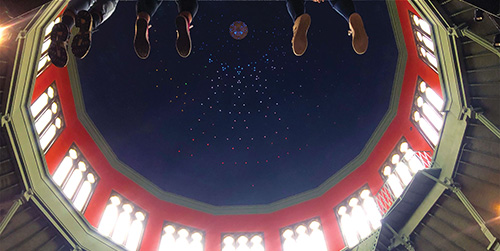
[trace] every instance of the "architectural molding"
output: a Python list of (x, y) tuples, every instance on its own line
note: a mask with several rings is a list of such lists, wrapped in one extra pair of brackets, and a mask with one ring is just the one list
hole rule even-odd
[(35, 131), (29, 106), (37, 74), (36, 70), (39, 59), (43, 36), (46, 27), (65, 7), (68, 1), (55, 0), (41, 7), (24, 29), (19, 32), (12, 76), (10, 84), (8, 104), (5, 111), (9, 119), (3, 120), (12, 149), (18, 166), (24, 189), (32, 192), (30, 199), (74, 249), (97, 250), (120, 250), (121, 247), (99, 234), (80, 213), (76, 211), (69, 200), (63, 195), (53, 182), (48, 171), (43, 152), (39, 146), (38, 137)]
[(261, 214), (271, 213), (321, 196), (364, 163), (367, 159), (393, 120), (397, 113), (406, 65), (407, 57), (407, 51), (403, 35), (398, 12), (395, 1), (390, 0), (386, 0), (388, 10), (398, 51), (398, 56), (389, 107), (383, 118), (360, 153), (354, 159), (316, 188), (267, 204), (259, 205), (227, 206), (216, 206), (171, 193), (163, 190), (141, 175), (124, 163), (120, 161), (90, 118), (86, 111), (82, 93), (78, 71), (75, 58), (71, 55), (68, 70), (78, 118), (98, 147), (102, 152), (112, 167), (161, 200), (211, 214), (216, 215), (228, 215)]

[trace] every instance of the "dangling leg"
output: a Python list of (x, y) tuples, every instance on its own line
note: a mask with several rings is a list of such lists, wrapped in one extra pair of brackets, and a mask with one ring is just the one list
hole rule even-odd
[(178, 53), (181, 57), (185, 58), (189, 56), (191, 52), (192, 44), (190, 33), (191, 23), (193, 18), (196, 14), (198, 9), (198, 5), (197, 0), (176, 0), (178, 7), (178, 11), (179, 13), (175, 20), (177, 30), (176, 49)]
[(136, 18), (135, 28), (134, 45), (134, 49), (138, 57), (142, 59), (146, 59), (149, 55), (150, 51), (149, 35), (150, 21), (151, 17), (154, 15), (158, 8), (161, 4), (161, 0), (138, 0), (136, 7), (137, 19)]
[(72, 51), (75, 56), (81, 59), (85, 57), (89, 51), (91, 46), (92, 36), (92, 31), (108, 18), (110, 17), (116, 8), (117, 3), (118, 5), (118, 0), (99, 0), (95, 2), (89, 10), (83, 10), (79, 11), (76, 17), (75, 22), (75, 26), (79, 28), (79, 32), (75, 36), (72, 43)]
[(294, 22), (293, 29), (292, 47), (293, 51), (296, 56), (300, 56), (304, 54), (307, 48), (308, 43), (307, 40), (307, 34), (309, 27), (311, 23), (311, 18), (306, 12), (305, 14), (304, 0), (288, 0), (286, 1), (288, 11)]
[(359, 14), (355, 12), (355, 8), (352, 0), (329, 0), (330, 4), (349, 24), (349, 33), (352, 37), (352, 46), (355, 52), (360, 55), (365, 53), (367, 49), (368, 45), (368, 37), (365, 30), (362, 18)]
[(68, 59), (68, 55), (67, 48), (71, 29), (75, 24), (75, 20), (76, 16), (79, 11), (89, 9), (94, 0), (71, 0), (68, 5), (62, 16), (62, 21), (54, 26), (51, 32), (51, 43), (48, 50), (48, 54), (51, 61), (55, 66), (59, 67), (63, 67), (67, 65)]

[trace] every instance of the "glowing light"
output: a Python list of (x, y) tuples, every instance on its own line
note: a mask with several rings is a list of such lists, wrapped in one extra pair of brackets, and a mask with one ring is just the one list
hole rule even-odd
[(35, 117), (39, 114), (48, 103), (49, 99), (49, 95), (47, 93), (43, 93), (31, 106), (30, 109), (32, 113), (32, 116)]
[(73, 204), (76, 209), (80, 211), (82, 210), (84, 206), (90, 195), (92, 188), (91, 182), (87, 181), (85, 181), (82, 185), (81, 189), (79, 191)]
[(75, 169), (77, 170), (74, 170), (70, 177), (70, 178), (67, 183), (63, 190), (64, 194), (69, 198), (72, 198), (75, 192), (79, 185), (82, 178), (82, 173), (79, 169)]
[(65, 157), (57, 169), (54, 174), (53, 177), (54, 182), (58, 185), (61, 186), (63, 182), (66, 178), (73, 164), (73, 158), (72, 160), (69, 156)]

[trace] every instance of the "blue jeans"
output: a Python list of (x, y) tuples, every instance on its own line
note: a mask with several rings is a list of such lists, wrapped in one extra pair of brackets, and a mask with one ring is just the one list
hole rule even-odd
[[(137, 13), (144, 12), (148, 13), (151, 18), (154, 15), (158, 8), (161, 4), (162, 1), (158, 0), (138, 0), (136, 5)], [(195, 16), (198, 10), (198, 4), (197, 0), (176, 0), (176, 3), (178, 7), (178, 12), (188, 11), (192, 16), (193, 17)]]
[[(328, 0), (333, 9), (337, 11), (347, 21), (349, 20), (349, 16), (355, 12), (355, 8), (352, 0)], [(305, 0), (287, 0), (286, 3), (288, 11), (294, 22), (297, 17), (305, 13)]]
[[(64, 13), (67, 14), (67, 11), (71, 11), (72, 13), (76, 14), (80, 11), (85, 10), (90, 12), (93, 18), (94, 22), (93, 24), (95, 28), (109, 18), (115, 10), (119, 0), (71, 0), (68, 5)], [(73, 27), (72, 19), (64, 18), (64, 16), (68, 15), (63, 15), (63, 23), (65, 23), (69, 27)]]

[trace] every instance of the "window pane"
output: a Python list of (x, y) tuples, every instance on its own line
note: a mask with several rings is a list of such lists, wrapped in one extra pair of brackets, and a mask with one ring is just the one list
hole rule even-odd
[(116, 226), (113, 232), (112, 238), (115, 242), (119, 244), (123, 244), (130, 227), (130, 214), (132, 211), (131, 205), (126, 204), (122, 207), (124, 211), (121, 212), (117, 220)]
[(101, 234), (105, 236), (109, 236), (111, 233), (115, 225), (117, 217), (118, 217), (118, 211), (117, 206), (113, 204), (109, 204), (106, 208), (104, 212), (98, 228), (98, 230)]
[(36, 117), (48, 103), (49, 99), (49, 97), (47, 93), (43, 93), (30, 107), (32, 114), (33, 117)]
[(40, 138), (40, 144), (43, 150), (44, 149), (45, 149), (55, 136), (57, 131), (57, 129), (55, 125), (51, 125), (44, 135)]
[(73, 196), (82, 178), (82, 173), (80, 170), (76, 169), (71, 175), (63, 191), (66, 195), (67, 197), (71, 199)]
[(37, 133), (41, 133), (44, 128), (49, 124), (53, 116), (53, 114), (51, 110), (46, 110), (42, 115), (39, 120), (35, 123), (35, 126)]
[(307, 251), (311, 250), (326, 251), (326, 244), (321, 225), (319, 218), (314, 218), (283, 228), (280, 232), (283, 237), (282, 242), (282, 246), (284, 251)]
[(143, 225), (141, 221), (137, 220), (135, 220), (132, 224), (130, 228), (129, 236), (127, 240), (126, 247), (129, 250), (136, 250), (138, 247), (140, 241), (140, 237), (143, 230)]
[(55, 172), (53, 176), (53, 179), (56, 184), (60, 186), (61, 186), (63, 182), (67, 177), (67, 176), (73, 165), (73, 159), (69, 158), (71, 157), (66, 156), (61, 163)]
[(77, 210), (81, 211), (85, 205), (85, 203), (88, 199), (90, 195), (92, 187), (90, 182), (86, 181), (82, 184), (82, 186), (79, 192), (76, 197), (75, 202), (74, 200), (74, 205)]

